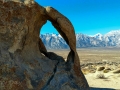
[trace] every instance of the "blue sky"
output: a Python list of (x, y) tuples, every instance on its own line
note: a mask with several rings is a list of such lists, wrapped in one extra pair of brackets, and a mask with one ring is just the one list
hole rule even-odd
[[(77, 33), (81, 33), (89, 35), (93, 35), (99, 33), (104, 34), (112, 30), (119, 30), (120, 28), (120, 0), (56, 0), (35, 0), (36, 2), (45, 7), (46, 6), (51, 6), (56, 9), (61, 13), (67, 17), (72, 23), (75, 29), (76, 34)], [(42, 27), (41, 33), (57, 33), (57, 32), (49, 21)]]

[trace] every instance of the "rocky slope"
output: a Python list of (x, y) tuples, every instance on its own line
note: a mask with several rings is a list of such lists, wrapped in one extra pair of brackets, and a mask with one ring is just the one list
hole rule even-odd
[[(79, 59), (78, 55), (76, 51), (76, 40), (75, 36), (74, 29), (70, 21), (63, 15), (58, 12), (58, 11), (51, 7), (45, 7), (45, 8), (39, 5), (33, 0), (0, 0), (0, 90), (89, 90), (89, 87), (87, 82), (81, 70), (80, 65)], [(46, 22), (48, 19), (59, 32), (69, 46), (70, 47), (70, 51), (68, 55), (66, 63), (64, 60), (61, 56), (59, 56), (52, 52), (48, 52), (43, 43), (39, 37), (39, 33), (41, 28)]]
[[(76, 34), (76, 46), (77, 48), (84, 47), (106, 47), (113, 46), (120, 47), (120, 30), (113, 30), (115, 31), (111, 31), (104, 35), (103, 35), (99, 33), (93, 36), (90, 36), (82, 34)], [(58, 49), (59, 47), (59, 49), (63, 48), (61, 49), (69, 48), (68, 46), (62, 37), (58, 34), (51, 34), (47, 33), (49, 34), (41, 34), (40, 36), (43, 42), (48, 49)]]

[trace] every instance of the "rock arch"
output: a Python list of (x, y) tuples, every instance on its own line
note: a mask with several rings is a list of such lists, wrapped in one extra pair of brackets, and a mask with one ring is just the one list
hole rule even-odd
[[(47, 19), (49, 20), (56, 29), (61, 35), (69, 46), (70, 46), (70, 51), (71, 49), (70, 54), (72, 55), (70, 55), (67, 57), (69, 58), (69, 56), (71, 56), (73, 58), (71, 62), (72, 62), (76, 65), (74, 65), (76, 69), (76, 70), (80, 68), (80, 65), (79, 58), (76, 51), (76, 39), (75, 35), (74, 28), (69, 20), (70, 19), (68, 19), (63, 15), (60, 13), (55, 9), (51, 7), (45, 7), (46, 11), (45, 9), (46, 13), (45, 11)], [(47, 49), (43, 48), (44, 46), (45, 47), (42, 42), (43, 49), (45, 49), (41, 51), (47, 51), (45, 50)], [(68, 63), (69, 61), (69, 60), (68, 58), (67, 60)]]
[[(76, 51), (76, 40), (75, 36), (74, 29), (70, 21), (64, 16), (58, 12), (58, 11), (51, 7), (47, 7), (45, 8), (39, 5), (35, 2), (32, 0), (0, 0), (0, 75), (2, 86), (0, 86), (0, 89), (19, 90), (33, 89), (34, 90), (89, 90), (89, 87), (85, 78), (81, 71), (80, 67), (79, 58)], [(71, 50), (68, 56), (67, 61), (66, 63), (61, 56), (59, 56), (52, 52), (47, 52), (47, 51), (44, 45), (39, 37), (39, 31), (41, 27), (45, 24), (48, 19), (65, 40), (70, 47)], [(41, 52), (45, 54), (47, 56), (42, 56)]]

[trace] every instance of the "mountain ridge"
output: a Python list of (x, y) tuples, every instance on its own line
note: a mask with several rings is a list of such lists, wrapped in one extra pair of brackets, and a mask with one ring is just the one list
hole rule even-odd
[[(111, 46), (112, 48), (112, 46), (116, 47), (120, 47), (120, 30), (113, 30), (109, 32), (104, 35), (103, 35), (100, 33), (98, 33), (92, 36), (83, 34), (81, 33), (77, 33), (76, 36), (76, 46), (77, 48), (88, 47), (107, 47)], [(41, 34), (40, 37), (41, 38), (43, 42), (46, 47), (46, 48), (51, 49), (65, 49), (69, 48), (65, 41), (64, 40), (61, 36), (60, 34), (48, 33), (44, 34)]]

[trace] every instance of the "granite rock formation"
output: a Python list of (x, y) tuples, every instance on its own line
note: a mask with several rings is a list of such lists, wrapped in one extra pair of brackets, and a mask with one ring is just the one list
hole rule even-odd
[[(76, 40), (73, 26), (67, 18), (58, 12), (58, 11), (51, 7), (47, 7), (45, 8), (39, 5), (35, 2), (32, 0), (0, 0), (0, 90), (89, 90), (89, 87), (85, 78), (81, 71), (80, 67), (79, 58), (76, 51)], [(40, 29), (46, 22), (48, 19), (65, 40), (70, 47), (70, 52), (69, 54), (66, 63), (65, 60), (60, 56), (59, 56), (52, 52), (47, 52), (47, 51), (44, 45), (39, 37)]]

